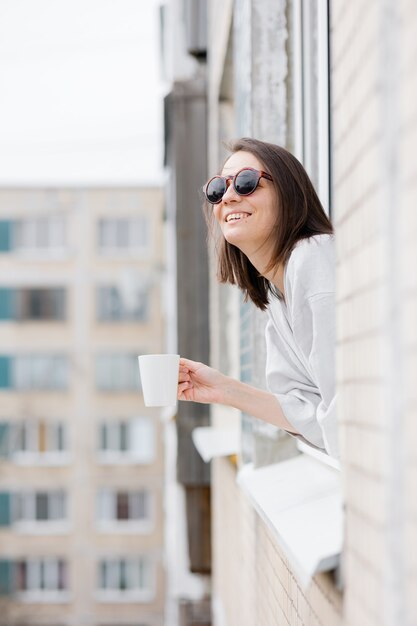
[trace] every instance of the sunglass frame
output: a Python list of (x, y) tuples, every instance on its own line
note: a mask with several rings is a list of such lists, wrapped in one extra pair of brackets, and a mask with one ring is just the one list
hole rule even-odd
[[(272, 176), (268, 173), (264, 171), (249, 167), (245, 167), (241, 169), (234, 175), (224, 176), (216, 175), (211, 178), (206, 184), (204, 188), (204, 194), (208, 202), (213, 205), (218, 204), (222, 201), (225, 194), (227, 192), (228, 186), (227, 182), (230, 180), (232, 181), (233, 188), (238, 195), (243, 197), (248, 196), (255, 192), (259, 184), (260, 179), (264, 178), (268, 180), (273, 181)], [(257, 174), (256, 184), (255, 184), (253, 189), (247, 193), (240, 193), (236, 187), (236, 178), (244, 171), (249, 171), (253, 172)], [(211, 182), (216, 179), (224, 180), (225, 189), (220, 199), (214, 202), (208, 198), (207, 190)]]

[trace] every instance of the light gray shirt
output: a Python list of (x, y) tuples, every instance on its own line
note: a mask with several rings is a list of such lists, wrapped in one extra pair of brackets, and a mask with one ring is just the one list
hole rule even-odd
[(276, 396), (288, 421), (306, 442), (325, 450), (333, 457), (338, 457), (338, 445), (335, 384), (335, 247), (333, 235), (317, 235), (301, 241), (294, 248), (285, 267), (284, 278), (285, 301), (273, 296), (268, 307), (269, 320), (266, 327), (266, 341), (267, 349), (266, 376), (268, 389)]

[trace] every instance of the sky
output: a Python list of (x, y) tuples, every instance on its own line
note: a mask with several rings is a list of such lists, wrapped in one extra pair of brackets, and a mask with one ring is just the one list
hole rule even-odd
[(0, 0), (0, 184), (134, 184), (159, 181), (162, 174), (162, 93), (159, 48), (159, 0)]

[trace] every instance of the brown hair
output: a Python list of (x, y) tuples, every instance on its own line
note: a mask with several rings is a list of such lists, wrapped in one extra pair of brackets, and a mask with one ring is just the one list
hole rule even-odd
[[(274, 251), (267, 271), (286, 263), (296, 243), (302, 239), (319, 234), (330, 234), (334, 231), (332, 225), (324, 210), (312, 184), (303, 166), (290, 152), (277, 145), (250, 138), (241, 138), (227, 147), (232, 154), (241, 151), (250, 152), (260, 161), (267, 172), (272, 176), (277, 202), (277, 219), (270, 236), (275, 242)], [(244, 253), (221, 236), (217, 242), (218, 266), (218, 278), (221, 283), (235, 284), (244, 292), (246, 302), (249, 298), (260, 310), (265, 310), (268, 304), (270, 294), (279, 295), (273, 285), (257, 271)], [(206, 202), (205, 207), (206, 216), (211, 232), (214, 220), (212, 206)]]

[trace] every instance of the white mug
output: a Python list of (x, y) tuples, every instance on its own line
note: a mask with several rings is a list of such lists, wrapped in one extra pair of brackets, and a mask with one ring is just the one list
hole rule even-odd
[(156, 406), (174, 406), (177, 402), (177, 395), (180, 355), (176, 354), (151, 354), (138, 356), (140, 374), (145, 405), (149, 407)]

